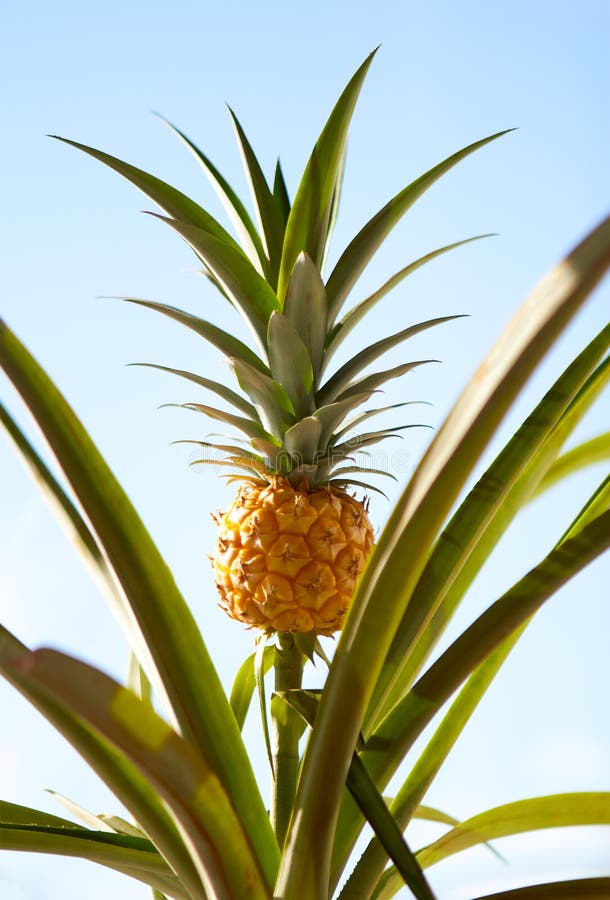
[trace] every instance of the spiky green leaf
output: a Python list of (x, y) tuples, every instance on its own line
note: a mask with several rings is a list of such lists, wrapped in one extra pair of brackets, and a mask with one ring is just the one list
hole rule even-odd
[(260, 227), (264, 236), (269, 264), (271, 284), (275, 289), (284, 239), (284, 225), (281, 210), (268, 184), (258, 160), (233, 110), (228, 107), (234, 125), (246, 174), (251, 190)]
[(449, 157), (406, 187), (393, 198), (371, 219), (351, 242), (340, 258), (327, 283), (327, 291), (330, 320), (334, 321), (350, 291), (388, 234), (417, 199), (436, 181), (456, 164), (475, 151), (512, 130), (508, 129), (487, 137), (468, 146)]
[(376, 291), (349, 311), (340, 322), (336, 323), (330, 331), (326, 343), (326, 350), (325, 357), (327, 362), (352, 330), (373, 307), (388, 293), (404, 279), (428, 262), (453, 249), (492, 235), (480, 235), (444, 246), (421, 257), (401, 270), (389, 279)]
[(231, 405), (243, 412), (247, 417), (256, 418), (256, 411), (253, 405), (244, 398), (221, 383), (212, 380), (184, 370), (150, 363), (132, 363), (128, 365), (136, 367), (146, 367), (174, 374), (215, 393)]
[(432, 319), (404, 329), (386, 338), (380, 340), (367, 347), (352, 357), (326, 382), (320, 392), (325, 395), (337, 396), (346, 388), (350, 386), (354, 377), (384, 353), (412, 337), (424, 331), (437, 325), (463, 317), (463, 316), (454, 315)]
[(205, 339), (229, 358), (237, 358), (242, 360), (265, 374), (269, 374), (269, 370), (263, 361), (243, 342), (211, 323), (196, 316), (169, 305), (132, 297), (121, 297), (120, 299), (160, 313), (187, 327)]
[(244, 255), (207, 232), (188, 223), (158, 215), (151, 214), (165, 222), (185, 239), (204, 262), (242, 317), (251, 328), (259, 343), (264, 349), (268, 319), (273, 311), (279, 309), (279, 304), (276, 296), (269, 284)]
[(274, 379), (282, 385), (290, 400), (298, 419), (313, 413), (313, 396), (314, 374), (308, 349), (295, 327), (288, 318), (278, 312), (274, 312), (269, 319), (267, 342), (270, 369)]
[(158, 116), (177, 137), (181, 139), (201, 165), (220, 199), (236, 231), (244, 249), (253, 264), (262, 272), (265, 268), (268, 262), (259, 234), (246, 209), (238, 196), (217, 168), (211, 161), (186, 135), (163, 116)]
[(278, 297), (283, 301), (297, 257), (305, 250), (316, 265), (320, 265), (325, 247), (333, 197), (342, 163), (349, 124), (361, 87), (374, 55), (374, 50), (357, 70), (338, 100), (314, 148), (307, 164), (291, 208), (286, 230), (278, 282)]
[[(288, 392), (279, 381), (264, 374), (240, 359), (230, 361), (241, 388), (247, 393), (256, 408), (259, 418), (267, 432), (280, 440), (287, 428), (295, 422), (295, 410)], [(257, 437), (265, 436), (257, 433)]]
[(97, 159), (123, 176), (146, 194), (172, 217), (191, 224), (213, 235), (228, 246), (241, 253), (241, 248), (228, 233), (208, 212), (182, 193), (156, 177), (108, 154), (85, 145), (57, 135), (50, 135), (51, 137), (76, 148)]
[(325, 353), (324, 348), (327, 332), (328, 313), (325, 288), (320, 273), (309, 256), (303, 252), (298, 256), (290, 277), (284, 302), (284, 314), (292, 323), (300, 335), (309, 352), (317, 382), (321, 372)]

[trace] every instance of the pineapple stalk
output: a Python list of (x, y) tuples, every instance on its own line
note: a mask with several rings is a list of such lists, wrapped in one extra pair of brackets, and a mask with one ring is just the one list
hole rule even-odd
[[(302, 731), (300, 717), (289, 705), (276, 697), (271, 704), (272, 727), (271, 732), (273, 772), (271, 807), (271, 822), (280, 848), (283, 846), (287, 832), (296, 794), (299, 765), (299, 741)], [(275, 689), (276, 693), (300, 689), (302, 681), (303, 655), (295, 643), (293, 635), (279, 632), (277, 636), (277, 647), (275, 666)]]

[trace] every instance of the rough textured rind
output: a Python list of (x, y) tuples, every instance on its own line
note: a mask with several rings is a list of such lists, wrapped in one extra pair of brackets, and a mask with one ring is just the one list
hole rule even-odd
[(221, 605), (229, 616), (250, 626), (267, 631), (332, 633), (340, 629), (353, 596), (357, 580), (373, 545), (373, 532), (364, 504), (342, 491), (330, 487), (314, 490), (295, 489), (284, 479), (276, 479), (271, 483), (246, 482), (241, 486), (233, 503), (218, 519), (219, 527), (216, 549), (212, 562)]

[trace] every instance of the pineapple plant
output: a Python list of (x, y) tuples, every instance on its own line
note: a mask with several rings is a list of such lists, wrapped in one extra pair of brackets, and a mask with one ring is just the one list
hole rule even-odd
[(475, 142), (432, 169), (387, 204), (349, 245), (325, 281), (324, 264), (339, 205), (347, 127), (363, 81), (372, 60), (372, 53), (353, 76), (339, 99), (311, 155), (295, 197), (291, 204), (279, 161), (270, 186), (235, 114), (231, 112), (260, 227), (255, 226), (245, 206), (212, 162), (182, 131), (167, 123), (198, 160), (223, 201), (241, 243), (236, 242), (207, 211), (152, 176), (93, 148), (67, 141), (121, 173), (162, 206), (168, 216), (161, 216), (193, 249), (206, 276), (241, 317), (251, 338), (248, 343), (193, 315), (157, 302), (124, 298), (161, 313), (193, 329), (227, 357), (241, 393), (195, 373), (171, 370), (218, 395), (229, 409), (193, 402), (184, 406), (235, 428), (240, 435), (230, 443), (199, 442), (205, 451), (223, 455), (200, 460), (227, 467), (230, 480), (241, 481), (237, 496), (227, 512), (217, 517), (218, 539), (212, 562), (221, 606), (231, 617), (266, 632), (330, 634), (340, 629), (374, 539), (365, 501), (352, 496), (349, 489), (380, 490), (368, 482), (369, 475), (393, 477), (391, 473), (368, 467), (361, 459), (362, 452), (412, 426), (402, 422), (393, 427), (357, 432), (357, 428), (389, 407), (361, 409), (390, 380), (404, 375), (431, 360), (407, 360), (395, 367), (368, 371), (383, 354), (423, 331), (460, 317), (446, 316), (412, 324), (366, 347), (329, 375), (329, 367), (345, 339), (387, 293), (421, 265), (467, 241), (440, 248), (402, 269), (371, 295), (345, 311), (353, 286), (390, 230), (428, 187), (460, 160), (506, 132)]
[[(133, 819), (93, 814), (69, 802), (69, 812), (84, 824), (0, 801), (0, 847), (81, 856), (134, 877), (151, 888), (156, 900), (309, 900), (391, 898), (405, 885), (418, 900), (435, 898), (424, 870), (449, 855), (504, 835), (559, 825), (610, 824), (610, 793), (598, 791), (529, 798), (482, 812), (463, 822), (424, 804), (427, 791), (465, 726), (533, 616), (559, 588), (610, 547), (610, 479), (606, 477), (540, 562), (503, 593), (439, 655), (431, 657), (473, 579), (522, 506), (579, 468), (610, 458), (610, 434), (606, 431), (564, 453), (563, 444), (610, 380), (610, 324), (582, 349), (468, 492), (464, 484), (520, 389), (610, 266), (610, 219), (603, 222), (538, 286), (479, 368), (432, 441), (374, 544), (365, 496), (386, 473), (368, 465), (361, 452), (414, 425), (410, 422), (369, 431), (368, 419), (398, 407), (368, 406), (382, 386), (429, 361), (416, 359), (370, 373), (369, 365), (416, 334), (457, 317), (451, 316), (411, 324), (363, 349), (333, 371), (333, 356), (344, 340), (383, 296), (419, 267), (467, 241), (440, 247), (402, 268), (365, 299), (345, 307), (360, 276), (391, 229), (428, 187), (461, 160), (506, 132), (475, 141), (411, 183), (380, 210), (349, 243), (328, 275), (324, 263), (338, 207), (348, 126), (372, 53), (349, 81), (319, 137), (291, 202), (279, 162), (269, 184), (237, 118), (232, 114), (253, 196), (259, 226), (212, 161), (172, 125), (210, 177), (234, 225), (237, 241), (202, 207), (159, 179), (89, 146), (66, 141), (105, 163), (147, 193), (165, 211), (160, 217), (190, 245), (214, 288), (241, 316), (252, 337), (247, 342), (193, 314), (154, 301), (124, 298), (187, 326), (228, 357), (237, 383), (230, 386), (182, 369), (155, 365), (219, 396), (224, 407), (194, 402), (185, 406), (235, 430), (235, 437), (196, 440), (205, 461), (222, 467), (238, 492), (226, 511), (216, 515), (218, 534), (211, 566), (220, 604), (230, 617), (261, 632), (256, 652), (243, 663), (227, 698), (193, 615), (141, 520), (86, 431), (51, 380), (4, 322), (0, 322), (0, 364), (38, 422), (60, 466), (63, 480), (58, 480), (2, 405), (0, 422), (51, 499), (126, 628), (133, 660), (125, 685), (57, 649), (31, 650), (0, 625), (0, 672), (74, 745), (127, 808)], [(257, 687), (273, 777), (269, 812), (240, 732)], [(600, 877), (526, 887), (510, 896), (609, 896), (610, 878)], [(449, 828), (440, 838), (414, 852), (402, 833), (415, 817), (434, 819)], [(423, 730), (434, 721), (434, 731), (390, 801), (383, 792)], [(324, 658), (330, 673), (319, 692), (301, 689), (302, 667), (317, 657)], [(350, 875), (345, 872), (366, 822), (374, 833)], [(326, 659), (319, 637), (340, 632), (332, 662)], [(265, 673), (275, 672), (275, 693), (266, 704)]]

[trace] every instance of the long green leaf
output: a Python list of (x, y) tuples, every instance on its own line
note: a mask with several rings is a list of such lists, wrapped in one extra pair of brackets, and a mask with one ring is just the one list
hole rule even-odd
[(150, 886), (164, 891), (177, 900), (191, 900), (191, 894), (186, 891), (161, 857), (148, 841), (92, 831), (75, 826), (71, 828), (12, 827), (0, 823), (0, 849), (4, 850), (51, 854), (84, 859), (104, 866), (136, 879)]
[(158, 116), (177, 137), (181, 139), (201, 165), (218, 195), (236, 231), (244, 249), (253, 264), (263, 271), (268, 263), (259, 234), (246, 209), (238, 196), (212, 162), (186, 135), (163, 116)]
[(256, 419), (256, 411), (253, 405), (244, 398), (224, 385), (199, 375), (183, 370), (155, 364), (145, 363), (132, 363), (131, 366), (147, 367), (177, 375), (215, 393), (231, 405), (243, 412), (249, 418)]
[(329, 362), (333, 354), (352, 330), (373, 307), (388, 293), (403, 280), (428, 262), (453, 249), (493, 235), (480, 235), (444, 246), (421, 257), (401, 270), (389, 279), (376, 291), (348, 312), (340, 322), (336, 323), (329, 333), (325, 355), (325, 363)]
[(133, 693), (94, 668), (57, 651), (44, 649), (13, 660), (12, 665), (24, 682), (54, 700), (64, 704), (118, 747), (154, 785), (173, 812), (188, 838), (195, 862), (203, 878), (214, 884), (218, 899), (233, 900), (237, 896), (268, 898), (269, 894), (243, 825), (231, 804), (229, 797), (218, 778), (202, 757), (145, 703)]
[(273, 195), (280, 211), (281, 219), (284, 229), (288, 219), (291, 205), (289, 196), (280, 161), (278, 157), (274, 174)]
[[(369, 559), (340, 638), (313, 734), (306, 750), (292, 824), (287, 841), (287, 854), (278, 876), (276, 891), (280, 900), (295, 900), (303, 890), (323, 894), (328, 888), (330, 853), (344, 783), (357, 734), (387, 653), (436, 536), (468, 476), (522, 385), (610, 266), (610, 218), (596, 228), (541, 285), (503, 335), (456, 404), (412, 478)], [(409, 570), (405, 571), (404, 559), (412, 561)], [(339, 717), (343, 727), (336, 729)]]
[(407, 328), (386, 338), (380, 340), (367, 347), (351, 358), (325, 383), (320, 392), (320, 396), (336, 396), (349, 386), (352, 379), (366, 367), (372, 363), (380, 356), (397, 345), (422, 332), (437, 325), (463, 317), (456, 315), (429, 320)]
[[(288, 427), (295, 423), (296, 418), (295, 411), (291, 398), (282, 383), (278, 379), (267, 376), (241, 360), (231, 360), (231, 364), (240, 386), (248, 395), (256, 408), (259, 419), (266, 431), (274, 437), (280, 440)], [(256, 436), (264, 436), (257, 433)]]
[(511, 635), (523, 627), (545, 602), (569, 580), (610, 547), (610, 510), (583, 527), (577, 534), (555, 547), (546, 557), (476, 619), (441, 655), (419, 679), (408, 694), (398, 703), (367, 742), (367, 747), (372, 751), (369, 768), (376, 783), (385, 784), (422, 731), (460, 684)]
[[(487, 690), (526, 626), (524, 625), (499, 646), (472, 674), (460, 692), (410, 771), (405, 781), (390, 804), (390, 811), (401, 828), (405, 829), (412, 817), (422, 816), (420, 802)], [(369, 843), (341, 892), (341, 900), (354, 900), (359, 897), (373, 895), (375, 887), (389, 859), (383, 845), (374, 837)], [(347, 831), (341, 827), (344, 821), (340, 820), (335, 841), (333, 857), (334, 884), (338, 879), (350, 852), (355, 831), (353, 822)], [(432, 813), (429, 818), (456, 826), (460, 823), (449, 817), (440, 817)]]
[(243, 161), (244, 167), (250, 186), (261, 230), (264, 236), (269, 263), (271, 285), (275, 287), (280, 261), (284, 236), (284, 226), (281, 211), (264, 175), (263, 171), (241, 125), (232, 109), (228, 107), (234, 125)]
[(431, 651), (450, 620), (466, 590), (501, 536), (525, 502), (573, 429), (610, 379), (610, 363), (605, 362), (595, 370), (610, 344), (610, 326), (606, 326), (576, 358), (550, 389), (467, 496), (442, 533), (416, 587), (387, 657), (374, 693), (365, 731), (371, 721), (389, 709), (408, 687), (414, 674)]
[(334, 320), (350, 291), (385, 238), (406, 212), (425, 191), (456, 164), (475, 151), (512, 130), (507, 129), (478, 141), (452, 155), (403, 189), (393, 198), (371, 219), (351, 242), (338, 261), (327, 283), (330, 321)]
[(416, 859), (405, 840), (400, 829), (375, 786), (358, 756), (355, 753), (348, 773), (346, 785), (373, 829), (378, 840), (394, 863), (403, 880), (417, 900), (434, 900), (434, 895)]
[(185, 239), (200, 257), (221, 287), (223, 292), (231, 301), (251, 327), (261, 346), (264, 350), (268, 319), (272, 312), (280, 308), (276, 295), (268, 283), (243, 254), (207, 232), (188, 223), (154, 214), (155, 218), (165, 222)]
[(264, 362), (243, 342), (211, 323), (198, 317), (169, 305), (132, 297), (122, 297), (120, 299), (160, 313), (187, 327), (204, 338), (229, 358), (238, 358), (243, 360), (268, 375), (268, 369)]
[[(434, 895), (416, 859), (406, 842), (400, 829), (358, 755), (354, 752), (346, 780), (346, 786), (375, 833), (377, 839), (384, 848), (389, 858), (393, 860), (404, 881), (418, 900), (434, 900)], [(290, 706), (313, 728), (320, 696), (310, 691), (295, 690), (277, 694)], [(365, 895), (358, 893), (358, 898)]]
[(4, 427), (68, 535), (79, 551), (95, 580), (129, 639), (132, 646), (137, 648), (138, 655), (154, 678), (154, 665), (140, 631), (134, 625), (124, 593), (97, 542), (96, 537), (76, 506), (5, 408), (0, 403), (0, 422)]
[(402, 402), (393, 404), (382, 407), (366, 410), (350, 421), (346, 423), (344, 427), (335, 435), (335, 439), (339, 440), (352, 431), (363, 422), (374, 416), (399, 408), (412, 405), (432, 405), (426, 401), (404, 401)]
[[(23, 827), (39, 828), (43, 830), (47, 828), (72, 830), (80, 830), (86, 833), (87, 829), (69, 820), (45, 812), (9, 802), (0, 800), (0, 828), (16, 826)], [(147, 842), (149, 851), (155, 849)]]
[(431, 427), (414, 424), (408, 424), (381, 429), (377, 431), (364, 433), (355, 435), (344, 442), (333, 446), (332, 450), (333, 454), (341, 455), (355, 452), (366, 446), (370, 446), (383, 440), (393, 437), (400, 437), (399, 432), (401, 431), (419, 427)]
[(173, 819), (152, 787), (127, 758), (63, 705), (50, 699), (23, 679), (13, 665), (14, 661), (29, 653), (28, 648), (0, 625), (0, 673), (69, 741), (120, 800), (130, 811), (195, 898), (201, 890), (201, 882), (182, 838), (177, 829)]
[(376, 51), (372, 52), (355, 73), (337, 102), (310, 156), (292, 205), (287, 223), (278, 282), (278, 297), (283, 300), (297, 258), (302, 251), (306, 252), (318, 267), (321, 263), (325, 247), (333, 196), (342, 164), (349, 124), (363, 82)]
[(564, 478), (585, 467), (610, 459), (610, 432), (606, 432), (588, 440), (567, 451), (559, 457), (547, 471), (534, 492), (533, 497), (537, 496), (556, 484)]
[(52, 506), (58, 517), (69, 530), (70, 535), (83, 556), (89, 562), (97, 577), (101, 576), (103, 581), (110, 579), (111, 575), (94, 535), (79, 511), (66, 492), (28, 440), (6, 408), (0, 403), (0, 422)]
[(241, 253), (241, 248), (228, 233), (208, 212), (182, 193), (154, 176), (112, 156), (88, 146), (56, 135), (49, 135), (57, 140), (74, 147), (97, 159), (123, 176), (140, 189), (171, 216), (200, 228), (214, 236)]
[(606, 900), (610, 895), (610, 878), (606, 877), (567, 880), (527, 886), (478, 897), (473, 900)]
[[(230, 701), (238, 726), (242, 731), (256, 685), (255, 658), (256, 654), (252, 653), (241, 665), (235, 677), (231, 692)], [(274, 663), (276, 647), (269, 645), (264, 648), (262, 664), (263, 677), (270, 670)]]
[(610, 825), (610, 792), (583, 792), (558, 794), (513, 802), (481, 813), (465, 821), (429, 846), (421, 850), (417, 855), (422, 866), (428, 867), (451, 855), (488, 840), (541, 829), (582, 825)]
[(440, 361), (428, 359), (407, 362), (383, 371), (373, 373), (352, 384), (337, 396), (328, 396), (326, 391), (320, 392), (317, 397), (318, 403), (324, 405), (350, 398), (366, 393), (375, 391), (389, 380), (400, 377), (405, 374), (412, 371), (420, 366)]
[(134, 509), (80, 422), (52, 382), (4, 323), (0, 321), (0, 364), (19, 392), (37, 421), (86, 513), (127, 597), (135, 620), (153, 659), (158, 676), (154, 685), (161, 697), (167, 696), (184, 736), (207, 755), (228, 791), (235, 808), (245, 824), (268, 880), (272, 883), (278, 862), (278, 850), (239, 730), (218, 677), (191, 612), (177, 588), (170, 572)]
[(188, 403), (184, 404), (166, 404), (163, 406), (175, 406), (179, 408), (187, 409), (201, 413), (215, 420), (220, 421), (233, 427), (251, 437), (263, 438), (268, 436), (263, 426), (259, 422), (235, 415), (205, 404), (193, 403)]

